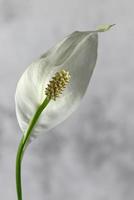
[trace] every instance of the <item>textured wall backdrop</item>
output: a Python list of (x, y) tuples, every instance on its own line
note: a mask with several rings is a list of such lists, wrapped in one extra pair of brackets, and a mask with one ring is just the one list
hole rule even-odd
[(69, 33), (75, 30), (90, 30), (101, 24), (112, 23), (118, 24), (112, 30), (106, 33), (100, 34), (97, 65), (90, 83), (88, 91), (79, 108), (71, 117), (62, 124), (33, 142), (29, 148), (23, 162), (23, 180), (24, 200), (134, 200), (134, 105), (134, 68), (133, 63), (134, 41), (134, 27), (133, 23), (134, 13), (133, 9), (134, 5), (133, 0), (35, 0), (0, 0), (0, 200), (16, 200), (14, 169), (17, 146), (19, 142), (21, 134), (16, 120), (14, 106), (14, 94), (17, 81), (24, 70), (31, 62), (37, 58), (50, 47)]

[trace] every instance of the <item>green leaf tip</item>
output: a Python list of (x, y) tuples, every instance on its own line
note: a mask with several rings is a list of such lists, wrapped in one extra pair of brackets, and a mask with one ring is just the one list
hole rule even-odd
[(105, 32), (109, 30), (110, 29), (112, 29), (110, 28), (116, 25), (117, 24), (114, 24), (110, 25), (102, 25), (97, 28), (97, 31), (100, 32)]

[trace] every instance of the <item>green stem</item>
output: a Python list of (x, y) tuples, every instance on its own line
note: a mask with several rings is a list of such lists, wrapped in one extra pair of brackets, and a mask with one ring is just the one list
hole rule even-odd
[(21, 166), (23, 154), (26, 146), (30, 138), (31, 133), (39, 118), (42, 112), (48, 104), (50, 100), (49, 98), (46, 98), (43, 102), (37, 109), (34, 115), (29, 124), (28, 128), (26, 132), (23, 136), (20, 142), (17, 153), (16, 160), (16, 187), (18, 200), (22, 200), (22, 194), (21, 177)]

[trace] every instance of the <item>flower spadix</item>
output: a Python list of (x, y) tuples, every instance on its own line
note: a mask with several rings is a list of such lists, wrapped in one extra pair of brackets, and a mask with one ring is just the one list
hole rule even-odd
[(61, 71), (56, 73), (54, 77), (52, 77), (52, 81), (51, 79), (47, 87), (45, 92), (46, 96), (50, 99), (56, 100), (56, 98), (60, 96), (60, 93), (61, 95), (63, 91), (66, 86), (69, 82), (71, 77), (68, 71), (62, 70)]
[(32, 136), (37, 135), (42, 132), (48, 130), (67, 118), (76, 108), (79, 104), (87, 89), (93, 70), (95, 66), (97, 57), (98, 37), (98, 32), (102, 32), (108, 30), (111, 25), (96, 31), (88, 31), (82, 32), (76, 31), (66, 37), (55, 46), (49, 50), (36, 61), (31, 64), (25, 71), (21, 77), (17, 85), (16, 93), (15, 97), (16, 105), (16, 112), (18, 121), (20, 126), (23, 133), (27, 130), (30, 120), (36, 111), (39, 106), (44, 100), (46, 98), (50, 98), (50, 102), (42, 113), (37, 123), (32, 132)]

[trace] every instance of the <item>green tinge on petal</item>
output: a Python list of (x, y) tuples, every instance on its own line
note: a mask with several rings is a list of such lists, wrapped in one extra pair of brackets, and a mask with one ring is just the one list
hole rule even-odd
[(102, 25), (97, 28), (97, 31), (100, 32), (105, 32), (112, 28), (112, 27), (116, 25), (117, 24), (114, 24), (110, 25)]

